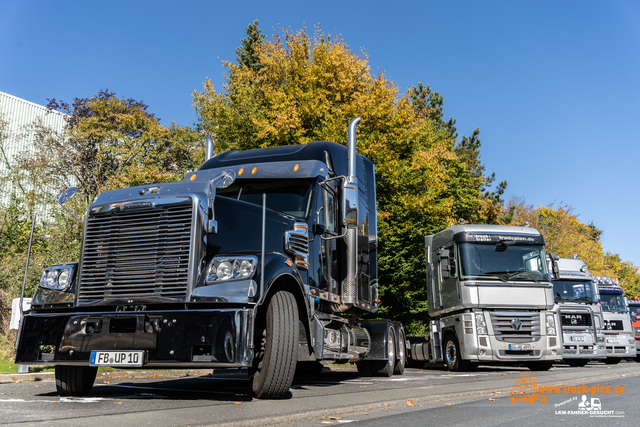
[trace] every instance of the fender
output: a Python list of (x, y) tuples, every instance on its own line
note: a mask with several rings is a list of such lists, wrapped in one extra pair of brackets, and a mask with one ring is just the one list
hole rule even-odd
[(396, 328), (392, 321), (385, 319), (376, 319), (374, 320), (363, 321), (359, 324), (370, 333), (371, 341), (371, 347), (367, 355), (363, 360), (387, 360), (388, 332), (391, 327), (396, 334)]

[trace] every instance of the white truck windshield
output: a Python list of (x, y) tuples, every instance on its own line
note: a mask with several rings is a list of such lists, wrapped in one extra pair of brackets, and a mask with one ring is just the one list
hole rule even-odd
[(627, 312), (627, 306), (623, 295), (619, 293), (613, 293), (606, 291), (600, 290), (600, 299), (603, 311), (610, 312)]
[(500, 280), (504, 282), (509, 281), (549, 281), (547, 266), (544, 249), (542, 245), (520, 245), (500, 243), (494, 244), (466, 243), (458, 243), (460, 258), (462, 280)]
[(596, 297), (595, 288), (592, 281), (581, 281), (559, 280), (552, 281), (555, 300), (557, 302), (566, 302), (568, 301), (582, 303), (592, 303), (597, 302)]

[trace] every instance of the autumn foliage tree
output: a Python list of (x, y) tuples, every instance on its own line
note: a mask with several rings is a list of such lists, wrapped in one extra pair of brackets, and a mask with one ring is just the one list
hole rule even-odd
[(640, 274), (638, 274), (638, 268), (628, 261), (622, 261), (617, 254), (604, 253), (600, 239), (603, 232), (591, 224), (584, 224), (579, 220), (572, 207), (561, 203), (557, 206), (552, 205), (535, 207), (527, 204), (522, 200), (512, 199), (504, 210), (508, 213), (503, 216), (503, 223), (507, 225), (521, 225), (526, 222), (532, 227), (538, 230), (545, 238), (545, 249), (547, 253), (553, 252), (564, 258), (569, 258), (576, 254), (587, 266), (591, 274), (595, 276), (612, 276), (618, 279), (627, 296), (640, 295)]
[(70, 186), (79, 186), (79, 196), (68, 201), (71, 208), (80, 215), (99, 193), (106, 190), (150, 183), (180, 180), (187, 171), (199, 167), (204, 158), (203, 138), (190, 128), (174, 125), (164, 127), (143, 102), (120, 98), (106, 90), (87, 98), (77, 98), (70, 104), (55, 100), (49, 102), (48, 108), (65, 113), (66, 126), (63, 132), (54, 132), (38, 119), (23, 132), (33, 136), (30, 149), (25, 149), (15, 157), (1, 156), (0, 161), (5, 163), (7, 175), (0, 177), (14, 192), (7, 206), (0, 206), (0, 270), (4, 272), (0, 280), (0, 288), (9, 296), (19, 295), (32, 216), (35, 211), (39, 212), (31, 258), (27, 295), (32, 294), (43, 268), (49, 265), (78, 260), (82, 236), (82, 224), (58, 208), (53, 208), (53, 199), (58, 192)]
[(363, 119), (358, 129), (358, 151), (372, 160), (376, 167), (380, 246), (379, 271), (384, 314), (402, 320), (413, 333), (420, 333), (426, 322), (425, 262), (423, 248), (424, 236), (441, 230), (463, 215), (470, 221), (483, 221), (495, 202), (483, 194), (491, 178), (485, 175), (476, 152), (480, 145), (459, 145), (452, 123), (442, 121), (442, 99), (424, 88), (404, 93), (383, 72), (372, 74), (366, 53), (354, 54), (340, 37), (325, 34), (317, 28), (311, 36), (303, 29), (296, 31), (281, 28), (269, 41), (254, 36), (250, 45), (255, 58), (251, 63), (222, 62), (228, 71), (222, 91), (216, 91), (210, 79), (205, 81), (202, 90), (192, 93), (199, 126), (216, 140), (216, 151), (244, 150), (325, 140), (347, 144), (347, 124), (358, 115)]

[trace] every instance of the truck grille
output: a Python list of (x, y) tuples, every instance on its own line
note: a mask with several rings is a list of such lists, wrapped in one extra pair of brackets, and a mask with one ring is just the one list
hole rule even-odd
[(582, 313), (560, 313), (561, 320), (562, 326), (592, 326), (592, 323), (590, 314)]
[(495, 338), (500, 341), (515, 342), (531, 342), (540, 340), (540, 313), (512, 312), (490, 312), (490, 318)]
[(620, 320), (604, 320), (604, 330), (623, 330), (623, 322)]
[(120, 208), (111, 210), (106, 214), (90, 213), (87, 222), (82, 258), (78, 298), (79, 303), (86, 303), (98, 300), (128, 298), (158, 298), (185, 299), (187, 294), (192, 220), (192, 202), (186, 198), (176, 203), (145, 203), (142, 209), (128, 210)]
[(295, 257), (297, 267), (307, 270), (309, 266), (308, 258), (309, 251), (308, 228), (306, 224), (298, 221), (294, 225), (293, 230), (287, 231), (285, 234), (285, 247), (286, 251)]

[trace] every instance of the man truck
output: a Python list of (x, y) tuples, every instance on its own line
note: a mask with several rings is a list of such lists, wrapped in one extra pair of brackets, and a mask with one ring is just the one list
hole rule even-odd
[[(349, 123), (348, 147), (326, 141), (240, 152), (230, 151), (213, 156), (213, 141), (207, 137), (207, 160), (197, 172), (188, 173), (182, 182), (138, 186), (101, 193), (86, 211), (80, 262), (46, 267), (28, 313), (23, 316), (16, 345), (16, 363), (54, 365), (58, 394), (77, 397), (91, 391), (99, 365), (123, 368), (247, 368), (252, 395), (258, 398), (282, 398), (288, 394), (296, 370), (318, 371), (323, 364), (356, 362), (360, 374), (387, 376), (405, 371), (405, 334), (401, 324), (387, 320), (361, 320), (362, 314), (378, 312), (377, 223), (375, 168), (370, 160), (356, 153), (356, 131), (360, 117)], [(69, 190), (58, 197), (61, 205), (74, 192)]]
[(473, 225), (459, 224), (425, 238), (426, 265), (426, 283), (428, 298), (428, 311), (431, 318), (429, 339), (422, 342), (413, 342), (410, 346), (411, 362), (444, 362), (450, 371), (461, 371), (481, 363), (524, 364), (532, 370), (549, 370), (553, 363), (562, 361), (562, 343), (557, 316), (553, 311), (554, 302), (544, 248), (544, 238), (536, 229), (525, 226)]
[(636, 343), (633, 332), (627, 305), (627, 300), (624, 296), (624, 292), (620, 287), (618, 281), (613, 277), (595, 276), (594, 281), (598, 287), (600, 298), (600, 302), (603, 312), (604, 320), (602, 328), (599, 332), (602, 334), (606, 346), (607, 356), (604, 363), (611, 364), (617, 364), (624, 358), (635, 358), (636, 354)]
[(603, 315), (599, 301), (597, 289), (593, 282), (593, 277), (584, 262), (578, 259), (576, 254), (573, 258), (560, 258), (554, 253), (550, 253), (547, 257), (548, 264), (553, 286), (554, 300), (555, 304), (554, 310), (560, 317), (560, 331), (562, 335), (563, 354), (564, 362), (575, 367), (584, 366), (592, 359), (606, 360), (606, 350), (603, 337), (598, 335), (598, 331), (603, 327)]
[(634, 338), (636, 342), (636, 361), (640, 363), (640, 301), (637, 296), (632, 297), (634, 298), (628, 300), (628, 304), (630, 313), (630, 317), (632, 324)]

